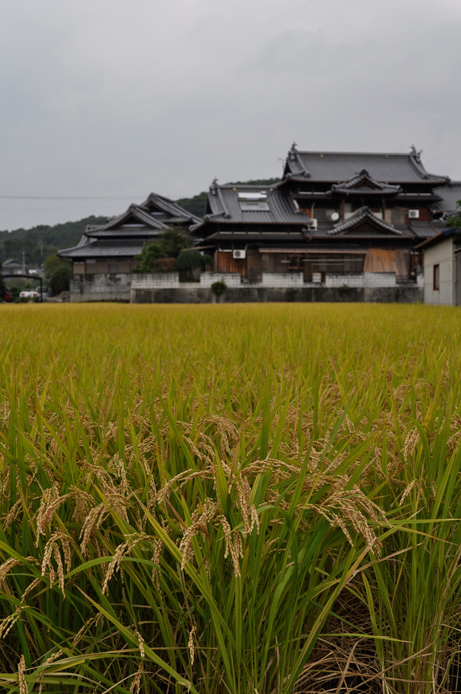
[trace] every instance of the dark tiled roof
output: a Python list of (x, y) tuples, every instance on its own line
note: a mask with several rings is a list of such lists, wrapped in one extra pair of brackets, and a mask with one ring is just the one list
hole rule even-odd
[(61, 257), (76, 260), (88, 258), (125, 257), (132, 257), (142, 252), (143, 241), (138, 243), (134, 242), (119, 243), (115, 244), (102, 244), (96, 241), (95, 242), (83, 245), (79, 245), (73, 248), (62, 250), (57, 254)]
[(85, 232), (86, 236), (90, 238), (105, 239), (115, 239), (126, 238), (128, 239), (134, 236), (138, 237), (141, 236), (146, 239), (152, 238), (155, 239), (161, 236), (163, 230), (149, 228), (145, 226), (141, 226), (137, 227), (133, 226), (123, 226), (110, 230), (97, 230), (93, 232)]
[(402, 191), (401, 186), (388, 184), (378, 181), (371, 176), (365, 168), (361, 172), (355, 175), (348, 180), (337, 184), (333, 184), (328, 194), (351, 194), (351, 193), (363, 195), (395, 195)]
[(439, 233), (445, 228), (445, 224), (435, 221), (431, 222), (416, 222), (412, 221), (408, 228), (413, 235), (418, 238), (430, 238), (435, 236)]
[(258, 243), (264, 241), (282, 241), (286, 243), (297, 243), (306, 240), (306, 234), (302, 232), (289, 232), (277, 230), (271, 231), (268, 229), (261, 232), (253, 232), (245, 230), (239, 231), (230, 231), (223, 230), (215, 232), (206, 238), (206, 242), (213, 241), (220, 241), (220, 240), (250, 243)]
[(148, 228), (163, 231), (167, 229), (168, 225), (158, 220), (150, 214), (148, 210), (144, 209), (139, 205), (131, 204), (125, 212), (109, 220), (106, 224), (96, 227), (93, 226), (86, 230), (85, 234), (96, 237), (100, 232), (114, 230), (124, 225), (128, 220), (133, 219), (140, 225), (144, 225)]
[(381, 153), (333, 152), (315, 152), (299, 151), (294, 144), (287, 156), (284, 175), (299, 180), (337, 183), (343, 181), (347, 181), (365, 169), (374, 180), (392, 184), (413, 183), (424, 183), (441, 184), (448, 181), (448, 177), (434, 175), (427, 172), (422, 163), (419, 154), (413, 150), (408, 154)]
[[(219, 222), (219, 224), (277, 224), (303, 226), (309, 225), (310, 220), (309, 216), (298, 209), (294, 200), (281, 189), (263, 186), (241, 186), (226, 185), (220, 186), (213, 182), (208, 195), (208, 209), (212, 211), (205, 216), (202, 223), (193, 227), (192, 231), (201, 228), (208, 222)], [(265, 199), (268, 209), (258, 209), (250, 210), (242, 208), (239, 202), (239, 195), (246, 192), (250, 193), (261, 192), (267, 195)]]
[(183, 224), (185, 225), (196, 224), (200, 222), (200, 218), (192, 214), (180, 206), (175, 202), (163, 196), (154, 193), (150, 193), (146, 200), (139, 206), (145, 208), (149, 211), (153, 210), (163, 212), (167, 221), (171, 224)]
[(13, 268), (18, 267), (16, 268), (21, 268), (23, 267), (23, 263), (18, 261), (15, 259), (8, 259), (2, 262), (3, 269), (4, 268)]
[(458, 244), (461, 243), (461, 231), (458, 229), (449, 228), (445, 228), (437, 234), (432, 237), (427, 239), (417, 246), (416, 245), (416, 249), (422, 250), (427, 248), (438, 243), (447, 239), (452, 239), (452, 241)]
[(449, 214), (458, 211), (457, 202), (461, 200), (461, 181), (451, 181), (450, 183), (437, 189), (437, 194), (443, 199), (433, 206), (434, 211), (436, 210), (444, 212)]
[[(329, 232), (330, 235), (342, 236), (346, 234), (350, 236), (353, 229), (354, 235), (363, 236), (383, 236), (383, 234), (390, 236), (405, 236), (405, 232), (400, 231), (393, 226), (375, 216), (368, 207), (364, 206), (356, 212), (344, 222), (340, 222), (334, 225)], [(366, 221), (374, 227), (375, 231), (371, 232), (365, 232), (360, 230), (363, 221)]]
[(98, 226), (88, 226), (78, 245), (74, 248), (64, 249), (57, 253), (60, 257), (77, 259), (87, 257), (133, 256), (141, 252), (143, 243), (149, 240), (157, 240), (159, 236), (173, 225), (186, 227), (194, 223), (199, 223), (200, 219), (191, 214), (169, 199), (151, 192), (142, 205), (131, 204), (125, 212), (109, 220), (106, 224)]

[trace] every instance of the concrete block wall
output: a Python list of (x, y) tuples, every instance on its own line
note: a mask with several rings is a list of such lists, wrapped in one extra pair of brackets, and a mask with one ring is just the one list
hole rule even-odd
[(322, 284), (315, 287), (264, 287), (260, 285), (243, 285), (226, 290), (221, 296), (215, 297), (209, 288), (202, 288), (197, 282), (195, 287), (182, 285), (180, 289), (153, 289), (133, 290), (132, 295), (132, 303), (210, 303), (283, 302), (390, 302), (409, 303), (422, 302), (424, 291), (416, 286), (400, 286), (384, 288), (375, 287), (361, 288), (326, 287)]
[(241, 287), (241, 277), (240, 273), (221, 273), (203, 272), (200, 277), (200, 288), (209, 288), (214, 283), (218, 281), (224, 281), (227, 287)]
[(72, 275), (70, 282), (70, 302), (91, 301), (122, 301), (126, 302), (130, 301), (131, 283), (132, 275), (128, 273), (112, 274), (104, 274), (80, 275)]
[(295, 287), (302, 287), (304, 283), (303, 273), (273, 273), (263, 272), (261, 286), (266, 287), (288, 288)]

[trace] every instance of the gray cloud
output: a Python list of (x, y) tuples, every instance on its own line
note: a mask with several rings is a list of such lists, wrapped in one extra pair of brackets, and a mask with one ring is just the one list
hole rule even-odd
[[(456, 0), (443, 0), (436, 5), (428, 0), (389, 0), (385, 3), (366, 0), (287, 0), (283, 5), (275, 0), (111, 0), (16, 0), (14, 4), (0, 0), (2, 19), (0, 30), (0, 136), (2, 144), (0, 195), (53, 195), (132, 196), (140, 200), (151, 190), (176, 197), (198, 193), (216, 176), (222, 181), (280, 174), (281, 162), (294, 138), (304, 149), (406, 151), (413, 142), (423, 150), (423, 161), (430, 170), (461, 178), (460, 94), (461, 52), (458, 39), (461, 26), (461, 4)], [(0, 229), (75, 219), (91, 213), (116, 214), (127, 202), (20, 202), (1, 199), (0, 204)]]

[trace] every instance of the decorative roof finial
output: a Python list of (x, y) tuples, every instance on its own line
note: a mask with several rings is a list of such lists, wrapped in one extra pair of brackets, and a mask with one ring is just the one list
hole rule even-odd
[(290, 150), (289, 151), (289, 157), (291, 160), (295, 160), (298, 152), (297, 149), (297, 143), (295, 142), (293, 142)]
[(420, 162), (421, 160), (421, 155), (423, 150), (416, 150), (416, 148), (413, 143), (410, 149), (410, 154), (415, 158), (417, 162)]
[(215, 195), (218, 187), (218, 180), (216, 176), (212, 181), (211, 185), (210, 186), (210, 192)]

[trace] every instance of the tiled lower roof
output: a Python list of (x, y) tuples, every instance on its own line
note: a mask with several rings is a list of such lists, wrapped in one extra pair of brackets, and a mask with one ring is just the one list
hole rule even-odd
[(127, 245), (123, 244), (105, 244), (93, 243), (64, 250), (59, 252), (60, 257), (78, 260), (88, 258), (101, 258), (106, 257), (110, 258), (117, 257), (124, 257), (131, 258), (141, 253), (144, 244), (141, 242), (138, 244), (131, 244)]

